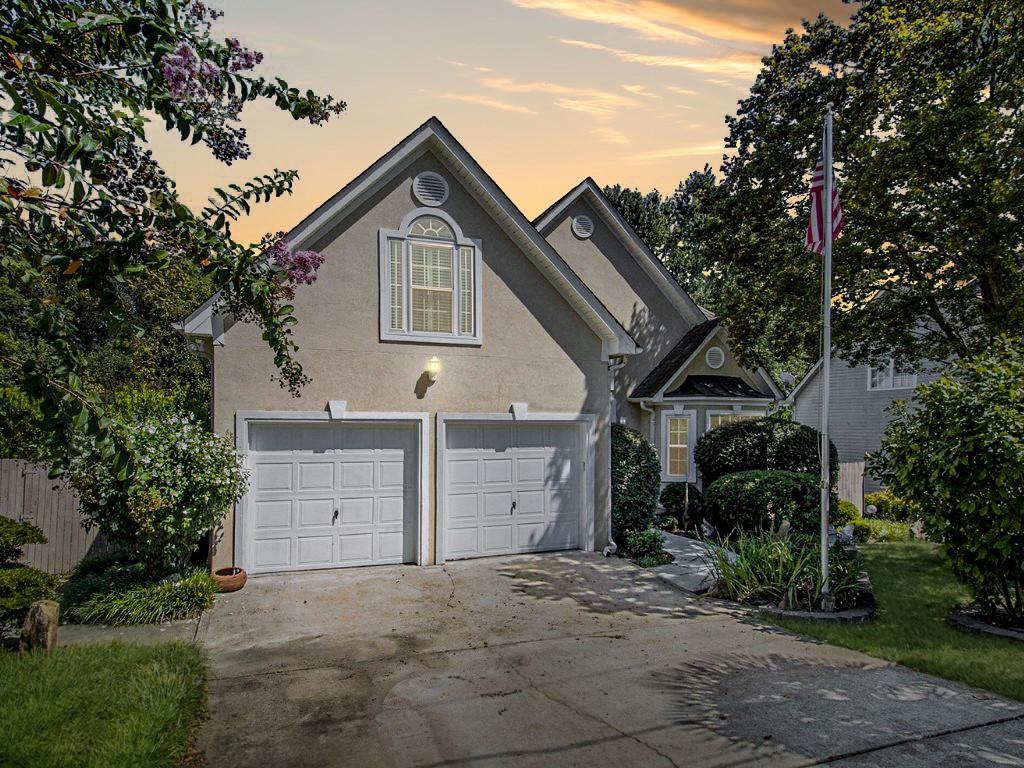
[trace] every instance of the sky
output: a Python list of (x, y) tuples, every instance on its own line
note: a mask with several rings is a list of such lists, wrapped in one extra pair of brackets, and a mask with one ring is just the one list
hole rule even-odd
[(212, 159), (202, 147), (181, 144), (155, 124), (150, 131), (155, 152), (191, 206), (201, 207), (212, 188), (279, 168), (300, 171), (294, 195), (259, 206), (233, 230), (237, 240), (254, 241), (267, 232), (287, 230), (429, 117), (437, 116), (530, 219), (588, 175), (602, 185), (616, 184), (671, 193), (680, 180), (707, 163), (717, 170), (724, 150), (725, 114), (734, 113), (773, 43), (782, 41), (785, 30), (821, 12), (845, 21), (851, 9), (840, 0), (459, 0), (344, 2), (321, 0), (213, 0), (226, 14), (214, 30), (265, 53), (258, 73), (282, 76), (292, 85), (331, 94), (348, 102), (348, 111), (319, 127), (296, 121), (269, 105), (250, 104), (243, 113), (253, 156), (227, 167)]

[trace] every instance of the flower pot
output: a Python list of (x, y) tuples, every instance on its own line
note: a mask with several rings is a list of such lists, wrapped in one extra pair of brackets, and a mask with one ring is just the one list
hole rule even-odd
[(246, 572), (242, 569), (237, 567), (229, 567), (216, 570), (212, 575), (218, 586), (218, 592), (225, 593), (240, 590), (246, 582), (247, 576)]

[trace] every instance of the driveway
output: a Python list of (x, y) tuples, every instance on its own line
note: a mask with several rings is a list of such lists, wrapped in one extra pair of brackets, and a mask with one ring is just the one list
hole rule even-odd
[(843, 766), (1024, 765), (1024, 707), (972, 689), (765, 627), (720, 603), (695, 599), (623, 560), (576, 552), (455, 562), (442, 567), (381, 567), (255, 578), (239, 593), (221, 596), (199, 630), (213, 660), (209, 715), (199, 740), (211, 766), (271, 767), (334, 766), (666, 766), (807, 765), (830, 761)]

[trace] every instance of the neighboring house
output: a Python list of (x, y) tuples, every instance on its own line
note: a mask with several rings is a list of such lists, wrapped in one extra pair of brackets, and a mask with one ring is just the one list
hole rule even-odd
[(275, 382), (273, 359), (257, 328), (221, 315), (216, 295), (178, 326), (213, 360), (213, 422), (218, 433), (232, 432), (251, 472), (251, 487), (217, 533), (212, 564), (263, 572), (403, 562), (440, 563), (447, 559), (558, 549), (601, 549), (608, 541), (610, 518), (610, 424), (617, 418), (642, 429), (659, 447), (665, 479), (693, 479), (692, 447), (699, 434), (723, 420), (763, 413), (778, 392), (764, 372), (741, 369), (733, 360), (723, 331), (698, 309), (588, 179), (532, 225), (440, 122), (432, 117), (288, 233), (291, 248), (314, 248), (327, 256), (315, 284), (298, 290), (295, 300), (297, 354), (312, 382), (294, 399)]
[[(831, 370), (829, 433), (838, 451), (846, 484), (859, 491), (860, 498), (855, 494), (841, 494), (861, 507), (863, 493), (880, 490), (880, 483), (863, 470), (865, 455), (880, 449), (882, 436), (892, 417), (888, 411), (895, 401), (911, 399), (916, 384), (933, 380), (940, 374), (936, 368), (923, 365), (915, 372), (901, 372), (892, 361), (880, 368), (861, 365), (852, 366), (837, 358), (833, 358)], [(820, 429), (821, 425), (821, 364), (819, 360), (789, 395), (786, 402), (792, 406), (795, 421)]]

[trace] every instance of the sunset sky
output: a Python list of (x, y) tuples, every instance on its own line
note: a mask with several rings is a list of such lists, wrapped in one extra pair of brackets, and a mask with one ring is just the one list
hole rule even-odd
[(297, 86), (331, 94), (348, 102), (348, 111), (325, 126), (312, 127), (264, 105), (249, 106), (244, 114), (253, 153), (251, 159), (225, 168), (202, 150), (162, 137), (153, 142), (158, 155), (192, 204), (199, 207), (210, 188), (276, 168), (300, 170), (295, 195), (254, 209), (254, 215), (234, 230), (238, 240), (256, 240), (265, 232), (288, 229), (427, 118), (436, 114), (530, 218), (589, 174), (601, 185), (616, 183), (671, 193), (678, 181), (707, 162), (717, 169), (723, 151), (724, 117), (747, 91), (763, 56), (788, 28), (821, 11), (845, 21), (851, 10), (839, 0), (462, 0), (343, 2), (320, 0), (213, 0), (226, 13), (218, 28), (266, 54), (259, 72), (281, 75)]

